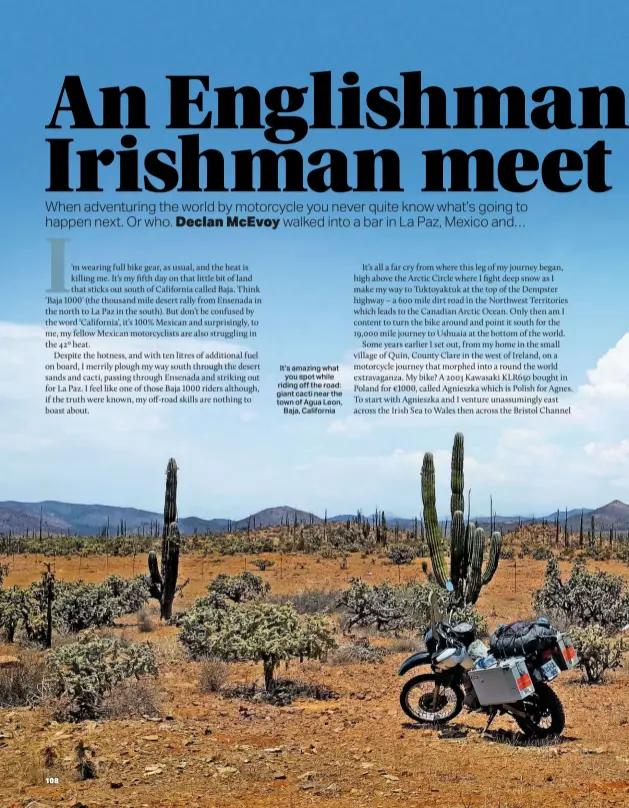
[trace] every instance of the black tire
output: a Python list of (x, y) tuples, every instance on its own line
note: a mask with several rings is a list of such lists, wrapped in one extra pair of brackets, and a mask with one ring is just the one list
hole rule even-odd
[(447, 723), (453, 719), (460, 713), (463, 706), (464, 699), (464, 695), (461, 688), (456, 685), (441, 686), (442, 691), (449, 692), (454, 695), (454, 701), (452, 709), (444, 715), (435, 714), (435, 718), (431, 719), (428, 712), (423, 713), (415, 710), (411, 703), (411, 692), (425, 683), (430, 683), (434, 686), (437, 681), (437, 677), (433, 674), (422, 674), (412, 678), (405, 683), (400, 694), (400, 704), (405, 714), (414, 721), (431, 725), (437, 727)]
[[(518, 716), (513, 716), (521, 730), (527, 737), (537, 739), (545, 739), (561, 735), (565, 727), (565, 712), (561, 701), (552, 688), (545, 683), (537, 683), (536, 688), (536, 695), (523, 701), (525, 708), (530, 714), (530, 718), (526, 719)], [(540, 725), (542, 720), (551, 722), (545, 726)]]

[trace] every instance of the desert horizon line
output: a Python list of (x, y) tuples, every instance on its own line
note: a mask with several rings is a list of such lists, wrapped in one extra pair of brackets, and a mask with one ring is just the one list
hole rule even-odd
[[(407, 517), (386, 509), (375, 508), (369, 512), (360, 509), (347, 510), (321, 516), (317, 513), (307, 509), (285, 504), (264, 507), (238, 518), (223, 516), (200, 516), (193, 513), (189, 515), (178, 515), (178, 520), (197, 520), (205, 522), (222, 521), (236, 524), (244, 522), (266, 512), (281, 510), (301, 513), (322, 521), (327, 517), (328, 521), (350, 518), (355, 518), (359, 513), (363, 518), (373, 519), (375, 515), (384, 513), (386, 519), (412, 522), (422, 519), (421, 512)], [(528, 520), (555, 517), (558, 511), (560, 518), (567, 513), (569, 518), (576, 516), (582, 511), (587, 515), (613, 505), (620, 505), (629, 508), (629, 504), (615, 498), (594, 508), (581, 506), (571, 508), (566, 506), (550, 511), (529, 511), (525, 513), (513, 513), (471, 514), (472, 520), (516, 520), (523, 519)], [(52, 500), (8, 500), (0, 502), (0, 508), (15, 510), (20, 508), (37, 507), (41, 508), (47, 504), (89, 508), (99, 508), (126, 511), (130, 510), (159, 516), (161, 509), (153, 510), (132, 505), (113, 505), (100, 502), (73, 502)], [(451, 520), (450, 512), (439, 515), (440, 520)]]

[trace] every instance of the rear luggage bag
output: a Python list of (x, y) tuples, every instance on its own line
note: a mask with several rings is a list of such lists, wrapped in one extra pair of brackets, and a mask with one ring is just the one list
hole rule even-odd
[(498, 659), (505, 659), (517, 656), (524, 656), (529, 657), (547, 649), (552, 648), (557, 644), (558, 631), (546, 622), (524, 621), (518, 621), (511, 624), (499, 626), (490, 639), (490, 651)]

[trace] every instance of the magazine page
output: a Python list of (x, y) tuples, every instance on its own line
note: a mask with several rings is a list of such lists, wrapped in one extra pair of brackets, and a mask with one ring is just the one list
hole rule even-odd
[(629, 805), (627, 763), (629, 612), (629, 340), (625, 292), (629, 158), (625, 3), (394, 2), (390, 3), (141, 3), (26, 0), (3, 8), (2, 263), (0, 278), (0, 804), (17, 808), (127, 806), (131, 808), (445, 805), (514, 808)]

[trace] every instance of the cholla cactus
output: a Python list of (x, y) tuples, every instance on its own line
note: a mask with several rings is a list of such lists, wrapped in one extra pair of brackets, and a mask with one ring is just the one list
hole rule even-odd
[(598, 623), (584, 628), (572, 628), (570, 634), (575, 646), (584, 680), (590, 683), (597, 683), (603, 681), (605, 672), (620, 667), (623, 661), (623, 653), (629, 649), (629, 643), (621, 636), (612, 638)]
[(16, 631), (21, 619), (22, 590), (19, 587), (15, 586), (9, 589), (0, 588), (0, 633), (5, 640), (11, 644), (14, 640)]
[(152, 645), (144, 644), (124, 644), (118, 639), (102, 637), (86, 634), (78, 642), (58, 648), (48, 654), (46, 683), (53, 697), (58, 699), (66, 717), (72, 720), (79, 720), (98, 717), (103, 699), (115, 687), (128, 678), (158, 674)]
[(243, 573), (231, 576), (224, 573), (219, 574), (207, 587), (209, 594), (214, 593), (227, 598), (237, 603), (260, 599), (266, 595), (270, 590), (270, 585), (263, 581), (261, 577), (247, 571)]
[(407, 545), (399, 544), (392, 546), (387, 554), (387, 556), (391, 563), (398, 566), (411, 564), (416, 556), (415, 549)]
[(464, 516), (464, 480), (463, 467), (464, 457), (463, 434), (457, 433), (454, 439), (451, 466), (451, 511), (450, 572), (448, 576), (443, 548), (443, 541), (436, 508), (434, 459), (432, 453), (425, 453), (422, 468), (421, 484), (425, 530), (435, 581), (446, 590), (451, 583), (455, 603), (476, 603), (482, 588), (491, 581), (496, 571), (500, 555), (501, 535), (498, 531), (492, 534), (487, 565), (482, 571), (485, 542), (484, 530), (470, 522), (466, 527)]
[(598, 570), (590, 572), (581, 558), (573, 566), (570, 576), (566, 580), (562, 580), (557, 559), (552, 558), (548, 561), (544, 583), (541, 588), (534, 593), (533, 606), (537, 613), (544, 614), (558, 619), (570, 626), (585, 627), (596, 624), (608, 632), (617, 631), (629, 623), (629, 589), (623, 577)]
[(275, 672), (280, 662), (304, 658), (321, 659), (336, 645), (333, 627), (326, 619), (318, 615), (301, 618), (292, 605), (284, 604), (259, 603), (242, 606), (227, 606), (209, 602), (202, 598), (185, 617), (179, 639), (193, 657), (210, 656), (225, 660), (244, 660), (259, 661), (263, 663), (265, 687), (268, 693), (273, 691)]

